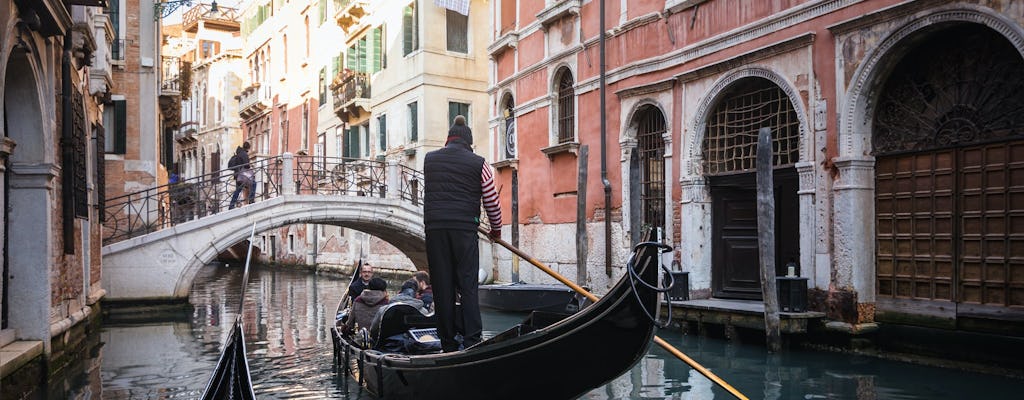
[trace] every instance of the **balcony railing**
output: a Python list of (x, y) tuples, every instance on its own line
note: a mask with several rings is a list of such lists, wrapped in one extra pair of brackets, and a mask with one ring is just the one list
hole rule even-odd
[(340, 116), (355, 111), (350, 108), (357, 105), (356, 101), (361, 99), (366, 100), (370, 99), (371, 93), (371, 88), (369, 74), (364, 72), (354, 72), (348, 69), (344, 69), (336, 78), (334, 82), (331, 86), (335, 111)]
[(200, 3), (187, 11), (182, 16), (182, 26), (185, 31), (194, 33), (198, 30), (199, 21), (203, 21), (207, 27), (216, 26), (226, 28), (238, 28), (240, 25), (240, 14), (238, 9), (219, 5), (215, 13), (210, 4), (204, 4)]
[(179, 57), (162, 56), (163, 63), (161, 85), (161, 95), (180, 95), (181, 89), (181, 78), (180, 74), (181, 64)]
[(254, 116), (259, 115), (271, 105), (272, 96), (271, 85), (257, 82), (243, 90), (237, 98), (239, 101), (239, 116), (246, 120)]

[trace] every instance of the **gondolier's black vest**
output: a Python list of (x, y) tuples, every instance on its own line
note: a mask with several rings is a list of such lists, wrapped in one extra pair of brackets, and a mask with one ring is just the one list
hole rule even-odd
[(424, 224), (425, 230), (441, 229), (476, 230), (478, 225), (481, 212), (481, 175), (484, 158), (472, 152), (462, 139), (454, 139), (445, 147), (428, 153), (424, 160)]

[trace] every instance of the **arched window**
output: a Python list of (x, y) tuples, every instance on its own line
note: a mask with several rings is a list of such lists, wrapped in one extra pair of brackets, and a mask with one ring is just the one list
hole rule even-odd
[(574, 85), (572, 75), (568, 68), (562, 68), (558, 76), (557, 97), (557, 127), (558, 143), (561, 144), (575, 141), (575, 128), (574, 124), (575, 116), (575, 100)]
[(515, 159), (517, 155), (516, 140), (514, 105), (514, 97), (510, 94), (506, 94), (503, 99), (501, 105), (501, 115), (504, 120), (504, 131), (501, 137), (503, 138), (502, 143), (505, 159)]
[(637, 148), (640, 171), (640, 197), (642, 202), (643, 224), (651, 227), (664, 228), (665, 215), (665, 144), (663, 136), (666, 131), (666, 121), (660, 110), (654, 106), (648, 105), (641, 108), (637, 113), (636, 119), (638, 124), (637, 135)]

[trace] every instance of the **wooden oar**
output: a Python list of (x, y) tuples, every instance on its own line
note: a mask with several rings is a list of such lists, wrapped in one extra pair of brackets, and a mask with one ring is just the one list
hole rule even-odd
[[(739, 399), (748, 400), (747, 397), (712, 372), (701, 365), (667, 342), (655, 335), (653, 341), (670, 353), (675, 356), (700, 373)], [(525, 253), (511, 244), (501, 239), (490, 238), (492, 241), (501, 245), (509, 250), (521, 258), (532, 264), (560, 282), (571, 288), (594, 302), (598, 301), (598, 297), (564, 277), (560, 274)], [(488, 231), (481, 227), (477, 227), (479, 231), (489, 238)]]

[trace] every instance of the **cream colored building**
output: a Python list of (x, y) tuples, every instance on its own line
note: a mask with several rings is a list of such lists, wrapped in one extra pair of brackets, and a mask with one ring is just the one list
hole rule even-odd
[[(487, 130), (488, 104), (488, 53), (490, 17), (489, 1), (472, 1), (468, 17), (425, 0), (353, 0), (335, 14), (338, 25), (348, 34), (342, 72), (334, 80), (335, 111), (347, 124), (348, 154), (387, 159), (420, 170), (425, 153), (443, 146), (453, 115), (465, 114), (474, 133), (474, 145), (480, 154), (492, 160)], [(365, 87), (347, 91), (361, 76), (369, 78)]]

